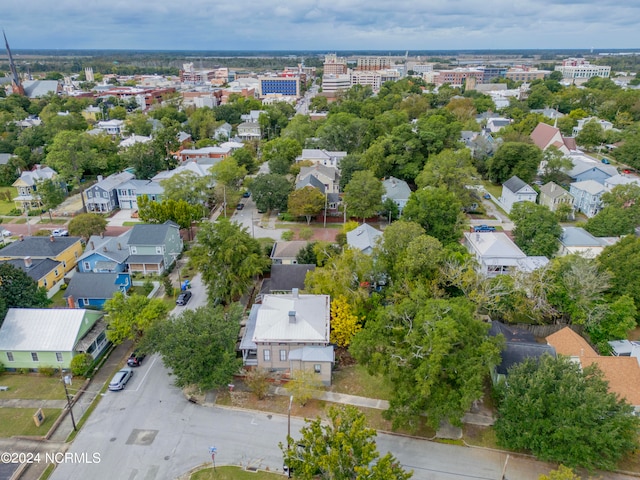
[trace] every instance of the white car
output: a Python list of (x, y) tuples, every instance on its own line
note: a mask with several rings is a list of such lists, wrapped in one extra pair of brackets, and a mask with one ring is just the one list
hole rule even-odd
[(5, 229), (2, 229), (1, 234), (5, 237), (11, 236), (14, 234), (10, 231)]
[(55, 237), (64, 237), (69, 236), (69, 234), (67, 230), (63, 229), (57, 229), (52, 231), (52, 235)]

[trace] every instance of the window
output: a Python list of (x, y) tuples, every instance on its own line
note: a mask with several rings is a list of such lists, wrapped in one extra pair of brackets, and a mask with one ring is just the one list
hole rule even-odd
[(317, 373), (321, 373), (321, 364), (314, 364), (314, 372)]
[(267, 349), (263, 351), (263, 357), (265, 362), (269, 362), (270, 360), (270, 350)]
[(287, 359), (287, 350), (280, 350), (280, 361), (286, 361)]
[(40, 359), (38, 359), (38, 354), (34, 352), (31, 353), (32, 361), (36, 362)]
[(130, 246), (131, 255), (132, 254), (137, 254), (137, 247), (135, 246)]
[(14, 360), (14, 356), (12, 352), (6, 352), (7, 359), (9, 362), (13, 362)]
[(163, 252), (162, 246), (156, 246), (156, 254), (162, 254)]
[(93, 192), (89, 191), (87, 193), (87, 197), (90, 198), (94, 197), (93, 196)]
[(46, 287), (47, 287), (48, 283), (46, 279), (44, 279), (43, 282), (43, 286)]
[(63, 356), (61, 352), (56, 352), (56, 361), (61, 362), (63, 361)]
[(84, 263), (83, 261), (83, 266), (85, 267), (82, 267), (86, 270), (91, 270), (91, 267), (90, 262), (85, 261)]
[(58, 277), (59, 273), (58, 269), (54, 269), (54, 273), (56, 277), (57, 275)]
[(108, 198), (108, 194), (107, 192), (103, 192), (103, 198)]
[(89, 299), (87, 298), (83, 298), (82, 300), (83, 306), (88, 306), (89, 304)]

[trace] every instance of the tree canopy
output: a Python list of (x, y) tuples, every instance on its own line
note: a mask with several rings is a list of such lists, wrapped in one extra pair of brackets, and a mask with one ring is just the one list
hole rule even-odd
[(51, 301), (47, 296), (46, 288), (41, 287), (23, 271), (6, 262), (0, 262), (0, 326), (4, 319), (9, 308), (45, 308), (50, 305)]
[(364, 219), (375, 215), (382, 210), (382, 196), (384, 192), (384, 188), (382, 184), (374, 175), (371, 171), (367, 170), (354, 172), (350, 182), (345, 188), (344, 199), (348, 213), (357, 217)]
[(559, 247), (559, 239), (562, 233), (562, 228), (559, 223), (557, 216), (545, 206), (536, 204), (532, 202), (525, 201), (514, 203), (510, 216), (513, 221), (515, 226), (513, 233), (515, 242), (522, 250), (526, 254), (532, 256), (545, 256), (550, 258), (556, 254)]
[(491, 180), (496, 183), (503, 183), (514, 175), (518, 177), (526, 183), (532, 182), (535, 176), (542, 157), (542, 152), (536, 145), (518, 142), (505, 142), (499, 147), (494, 156), (489, 159), (488, 164), (488, 175)]
[(122, 293), (118, 291), (112, 298), (107, 300), (104, 305), (104, 310), (107, 314), (107, 336), (112, 343), (119, 344), (126, 340), (139, 340), (153, 325), (166, 317), (169, 309), (166, 304), (160, 299), (155, 298), (150, 299), (145, 296), (136, 294), (126, 296)]
[(310, 223), (312, 217), (314, 217), (323, 211), (326, 203), (326, 197), (318, 190), (311, 186), (307, 186), (300, 189), (295, 190), (288, 196), (288, 213), (297, 216), (305, 216), (308, 224)]
[(70, 235), (84, 237), (82, 238), (87, 239), (93, 235), (99, 235), (105, 232), (108, 222), (103, 216), (92, 213), (87, 213), (85, 214), (81, 214), (73, 217), (69, 224), (68, 229)]
[(448, 191), (445, 186), (435, 188), (428, 187), (412, 192), (403, 211), (403, 218), (418, 224), (424, 229), (427, 234), (437, 239), (445, 245), (459, 240), (462, 235), (462, 228), (464, 223), (463, 206), (458, 196), (453, 192)]
[(284, 211), (287, 207), (288, 197), (293, 187), (290, 181), (284, 175), (272, 174), (259, 174), (250, 182), (251, 193), (259, 211), (279, 210)]

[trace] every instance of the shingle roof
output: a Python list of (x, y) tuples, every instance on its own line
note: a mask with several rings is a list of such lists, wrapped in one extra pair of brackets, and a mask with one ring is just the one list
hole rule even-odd
[(128, 230), (117, 237), (108, 237), (92, 236), (90, 237), (83, 255), (79, 257), (78, 261), (80, 261), (96, 253), (97, 253), (104, 257), (119, 263), (123, 263), (129, 255), (129, 251), (127, 247), (129, 238), (132, 230)]
[(56, 257), (64, 251), (80, 241), (80, 237), (56, 237), (28, 236), (22, 240), (16, 241), (3, 248), (0, 252), (0, 257), (19, 258), (23, 258), (27, 256), (34, 258), (49, 258)]
[(0, 350), (27, 351), (40, 352), (44, 351), (63, 352), (72, 351), (78, 340), (78, 335), (86, 314), (95, 322), (102, 316), (102, 312), (91, 312), (84, 309), (62, 309), (58, 308), (48, 309), (16, 308), (10, 308), (0, 329)]
[(395, 200), (407, 200), (411, 193), (411, 191), (406, 181), (398, 179), (394, 177), (390, 177), (382, 182), (385, 192), (386, 197)]
[(574, 182), (569, 185), (575, 189), (584, 191), (592, 195), (597, 195), (606, 191), (603, 185), (594, 180), (584, 180), (586, 181)]
[(295, 258), (298, 254), (308, 243), (307, 241), (279, 241), (274, 244), (272, 249), (271, 256), (272, 259), (277, 258)]
[(503, 187), (507, 188), (509, 190), (514, 193), (516, 193), (527, 186), (527, 183), (522, 180), (517, 176), (513, 176), (509, 179), (503, 183)]
[(295, 186), (296, 190), (304, 188), (308, 186), (318, 189), (320, 192), (325, 193), (325, 186), (319, 179), (312, 175), (308, 175), (297, 182)]
[(535, 128), (530, 135), (530, 137), (535, 145), (542, 149), (543, 149), (549, 145), (550, 141), (556, 134), (561, 133), (559, 129), (545, 123), (540, 122)]
[(108, 192), (112, 191), (114, 189), (124, 183), (134, 178), (134, 174), (126, 171), (113, 174), (105, 178), (101, 181), (96, 183), (95, 186), (100, 188)]
[(600, 356), (581, 359), (584, 366), (595, 364), (600, 368), (609, 384), (609, 389), (628, 401), (631, 405), (640, 406), (640, 366), (637, 359), (633, 357), (615, 356), (610, 357)]
[(73, 276), (64, 294), (64, 298), (71, 297), (75, 299), (83, 298), (96, 299), (108, 299), (112, 297), (114, 293), (120, 291), (121, 285), (115, 283), (120, 274), (116, 273), (91, 273), (93, 272), (84, 273), (76, 272)]
[(569, 192), (554, 182), (549, 182), (540, 187), (540, 191), (547, 196), (554, 199), (566, 194), (569, 194)]
[(33, 280), (37, 282), (46, 276), (49, 272), (62, 265), (62, 263), (49, 258), (45, 258), (43, 259), (32, 259), (32, 263), (30, 267), (26, 268), (24, 259), (14, 259), (6, 261), (6, 262), (23, 271)]
[(172, 229), (178, 230), (178, 227), (175, 223), (169, 222), (162, 224), (137, 224), (131, 229), (131, 233), (129, 238), (128, 245), (151, 245), (151, 246), (164, 244), (169, 231)]
[(575, 332), (570, 327), (564, 327), (564, 328), (546, 337), (547, 343), (555, 348), (557, 353), (565, 356), (584, 357), (589, 357), (598, 356), (595, 351), (582, 336)]
[(315, 270), (316, 265), (310, 264), (273, 264), (271, 267), (270, 278), (263, 281), (262, 293), (270, 293), (273, 291), (291, 291), (294, 287), (301, 290), (305, 288), (306, 272)]
[(563, 232), (560, 238), (560, 242), (565, 246), (570, 247), (602, 247), (606, 245), (600, 240), (592, 235), (581, 227), (564, 227)]
[(382, 232), (365, 223), (352, 230), (347, 233), (347, 244), (351, 247), (364, 252), (374, 247), (376, 243), (377, 238), (381, 236)]

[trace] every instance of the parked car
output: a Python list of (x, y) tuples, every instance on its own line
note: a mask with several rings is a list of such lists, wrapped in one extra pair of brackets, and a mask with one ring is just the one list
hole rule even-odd
[(483, 196), (483, 199), (491, 199), (491, 195), (489, 193), (485, 193)]
[(246, 191), (243, 193), (243, 197), (245, 198), (249, 198), (251, 196), (251, 192), (250, 191)]
[(236, 208), (238, 209), (236, 210), (242, 210), (244, 208), (244, 204), (242, 203), (238, 203)]
[(125, 386), (132, 376), (134, 371), (130, 368), (123, 368), (116, 373), (110, 383), (108, 389), (112, 391), (116, 391), (123, 390)]
[(52, 231), (52, 235), (55, 237), (64, 237), (69, 236), (69, 234), (67, 230), (65, 229), (56, 229)]
[(192, 296), (192, 292), (188, 291), (183, 291), (178, 297), (176, 301), (176, 305), (183, 306), (187, 304)]
[(604, 164), (605, 164), (609, 165), (610, 163), (610, 161), (606, 158), (602, 158), (601, 162)]
[(145, 354), (136, 351), (132, 352), (127, 362), (128, 366), (132, 367), (136, 367), (140, 366), (140, 365), (146, 356)]
[(3, 229), (1, 232), (2, 236), (5, 237), (13, 235), (14, 234), (10, 231), (6, 229)]
[(484, 225), (477, 225), (473, 227), (473, 231), (476, 232), (494, 232), (496, 231), (496, 227), (492, 226)]

